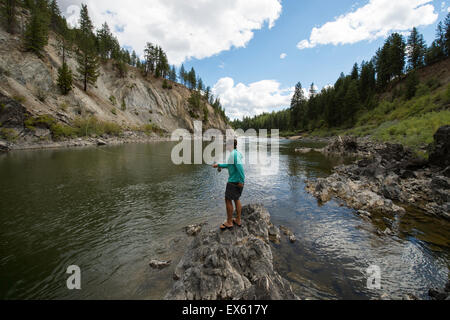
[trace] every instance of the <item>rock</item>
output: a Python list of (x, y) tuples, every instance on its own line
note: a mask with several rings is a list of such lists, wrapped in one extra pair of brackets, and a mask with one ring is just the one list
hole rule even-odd
[(149, 263), (150, 267), (154, 268), (155, 269), (163, 269), (171, 265), (171, 261), (152, 260), (151, 260)]
[(450, 178), (450, 166), (446, 167), (441, 173), (441, 175), (446, 176), (444, 177)]
[(358, 210), (357, 213), (359, 215), (363, 217), (369, 218), (370, 220), (371, 216), (370, 212), (362, 210)]
[(5, 153), (10, 151), (10, 149), (7, 143), (2, 141), (0, 141), (0, 153)]
[(431, 182), (431, 186), (433, 190), (437, 190), (441, 189), (445, 190), (446, 189), (450, 189), (450, 178), (449, 178), (442, 176), (434, 176)]
[(357, 140), (356, 138), (347, 136), (343, 137), (339, 137), (333, 141), (333, 142), (323, 149), (324, 154), (331, 154), (350, 155), (356, 153), (358, 149), (358, 145)]
[(274, 243), (276, 244), (280, 244), (281, 241), (280, 230), (277, 228), (272, 224), (271, 223), (269, 230), (269, 240)]
[(448, 297), (449, 293), (444, 291), (440, 291), (435, 289), (429, 289), (428, 295), (434, 300), (444, 300)]
[(450, 166), (450, 124), (442, 127), (435, 133), (434, 138), (434, 142), (432, 146), (432, 150), (429, 156), (429, 160), (430, 164), (443, 168)]
[(97, 139), (96, 142), (98, 146), (103, 146), (107, 145), (107, 142), (103, 141), (105, 140)]
[(416, 296), (412, 294), (406, 294), (403, 299), (404, 300), (410, 301), (418, 300), (420, 299)]
[(295, 152), (303, 154), (305, 154), (309, 153), (313, 150), (310, 148), (298, 148), (294, 150), (296, 151)]
[(289, 240), (291, 243), (295, 243), (297, 240), (296, 236), (295, 235), (291, 235), (290, 237), (289, 235)]
[(202, 224), (196, 224), (194, 225), (190, 225), (186, 227), (185, 228), (185, 232), (190, 236), (194, 236), (198, 235), (201, 231), (203, 226)]
[(250, 205), (243, 208), (243, 224), (241, 228), (234, 228), (230, 230), (220, 231), (218, 228), (208, 232), (202, 232), (193, 240), (185, 254), (176, 268), (174, 278), (178, 279), (164, 298), (168, 300), (293, 300), (298, 298), (293, 292), (290, 283), (281, 277), (274, 269), (269, 232), (271, 228), (270, 215), (262, 205)]
[(393, 200), (399, 200), (401, 191), (397, 181), (399, 181), (398, 176), (394, 175), (390, 175), (384, 179), (382, 189), (383, 194), (385, 198)]
[(279, 228), (282, 233), (283, 231), (283, 234), (289, 237), (293, 235), (293, 232), (286, 227), (282, 226), (279, 227)]
[(450, 279), (446, 284), (444, 291), (445, 289), (445, 292), (450, 293)]

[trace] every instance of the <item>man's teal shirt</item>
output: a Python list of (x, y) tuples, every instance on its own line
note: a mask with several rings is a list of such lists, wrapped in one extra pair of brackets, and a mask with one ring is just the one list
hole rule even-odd
[(228, 169), (229, 173), (229, 178), (228, 182), (231, 183), (240, 183), (245, 184), (245, 176), (243, 164), (243, 157), (241, 153), (237, 150), (233, 150), (230, 155), (228, 159), (227, 164), (219, 164), (219, 167), (224, 169)]

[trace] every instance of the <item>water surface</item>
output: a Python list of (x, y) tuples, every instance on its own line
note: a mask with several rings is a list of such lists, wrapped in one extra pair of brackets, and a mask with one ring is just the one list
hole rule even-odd
[[(171, 286), (173, 269), (190, 240), (183, 232), (183, 227), (193, 223), (209, 222), (208, 228), (217, 227), (224, 219), (224, 189), (227, 177), (225, 172), (219, 173), (205, 165), (174, 165), (170, 160), (173, 143), (151, 143), (95, 148), (14, 152), (0, 157), (0, 299), (161, 299)], [(448, 277), (450, 242), (450, 223), (412, 211), (395, 221), (388, 221), (389, 217), (376, 217), (373, 222), (362, 220), (351, 210), (334, 201), (321, 205), (305, 191), (304, 179), (327, 176), (335, 165), (343, 163), (343, 159), (326, 157), (317, 153), (302, 155), (294, 153), (295, 146), (321, 147), (300, 142), (282, 141), (280, 148), (280, 172), (274, 176), (261, 176), (257, 167), (246, 165), (247, 182), (243, 198), (244, 203), (262, 203), (269, 209), (275, 224), (289, 226), (297, 235), (299, 241), (293, 245), (285, 241), (274, 249), (276, 267), (284, 277), (290, 280), (297, 294), (303, 298), (324, 299), (366, 299), (379, 297), (383, 293), (400, 298), (408, 292), (424, 298), (429, 287), (443, 287)], [(66, 287), (66, 267), (77, 264), (82, 270), (82, 291), (69, 291)], [(382, 273), (382, 290), (367, 290), (366, 268), (373, 264), (380, 266)], [(174, 260), (170, 268), (160, 271), (149, 269), (148, 262), (153, 258)], [(377, 232), (392, 224), (396, 226), (394, 236), (380, 236)]]

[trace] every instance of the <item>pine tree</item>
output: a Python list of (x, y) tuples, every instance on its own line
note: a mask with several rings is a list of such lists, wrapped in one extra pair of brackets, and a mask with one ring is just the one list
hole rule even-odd
[(359, 64), (355, 63), (352, 70), (351, 75), (351, 79), (354, 80), (358, 80), (359, 78), (359, 70), (358, 65)]
[(175, 65), (173, 65), (170, 71), (169, 81), (170, 79), (172, 82), (176, 82), (177, 80), (177, 74)]
[(25, 43), (25, 47), (27, 51), (31, 51), (35, 53), (40, 56), (43, 49), (48, 43), (48, 23), (47, 8), (42, 5), (36, 4), (33, 8), (31, 13), (31, 17), (26, 29), (24, 37)]
[(137, 61), (138, 60), (136, 52), (133, 50), (131, 57), (131, 65), (134, 67), (136, 67)]
[(296, 85), (295, 90), (293, 97), (291, 101), (291, 115), (292, 127), (296, 127), (299, 123), (303, 128), (303, 124), (305, 123), (305, 114), (306, 116), (305, 108), (307, 100), (304, 93), (302, 86), (300, 82), (299, 81)]
[(107, 23), (105, 22), (102, 26), (97, 32), (97, 36), (98, 50), (100, 57), (104, 60), (111, 58), (114, 43), (113, 42), (113, 36)]
[(201, 92), (202, 91), (204, 90), (203, 80), (199, 77), (197, 81), (197, 90)]
[(450, 56), (450, 13), (448, 13), (445, 20), (444, 25), (445, 28), (444, 33), (444, 39), (443, 43), (444, 53), (446, 56)]
[(17, 24), (16, 15), (17, 8), (17, 4), (18, 0), (4, 0), (4, 4), (2, 8), (2, 16), (4, 20), (3, 20), (7, 31), (12, 34), (15, 32), (15, 28)]
[(78, 66), (77, 70), (80, 75), (83, 82), (83, 87), (84, 91), (87, 91), (88, 85), (94, 85), (99, 75), (98, 70), (99, 66), (97, 54), (95, 48), (95, 37), (93, 33), (93, 25), (89, 17), (88, 10), (86, 5), (82, 5), (79, 22), (80, 28), (80, 33), (77, 56), (77, 60)]
[(196, 88), (197, 82), (196, 73), (193, 67), (192, 66), (191, 70), (188, 75), (188, 80), (189, 88), (192, 89)]
[(358, 85), (356, 81), (352, 80), (349, 86), (345, 96), (345, 101), (343, 105), (343, 118), (349, 121), (349, 125), (352, 126), (355, 122), (355, 116), (360, 107), (360, 103), (358, 89)]
[(62, 94), (67, 95), (72, 89), (72, 83), (73, 81), (72, 72), (69, 68), (66, 62), (63, 62), (63, 63), (62, 67), (58, 69), (58, 78), (57, 82)]
[(61, 33), (66, 25), (65, 20), (64, 22), (62, 17), (60, 9), (56, 0), (52, 0), (49, 6), (50, 18), (50, 25), (52, 29), (56, 32)]
[(179, 77), (181, 83), (182, 81), (183, 85), (186, 85), (186, 71), (184, 66), (182, 63), (182, 65), (179, 72)]
[(313, 82), (310, 87), (309, 92), (310, 97), (314, 97), (317, 93), (317, 89), (316, 91), (315, 86)]
[(364, 102), (371, 96), (374, 91), (376, 87), (376, 73), (375, 69), (374, 64), (371, 60), (370, 62), (363, 62), (361, 66), (361, 70), (359, 86), (359, 90), (361, 101)]
[(425, 56), (427, 48), (424, 40), (423, 35), (418, 32), (417, 28), (414, 27), (412, 30), (407, 42), (408, 62), (408, 66), (410, 70), (416, 69), (423, 66), (425, 61)]
[(405, 66), (405, 60), (406, 52), (405, 54), (406, 45), (405, 41), (401, 35), (397, 33), (393, 33), (389, 38), (388, 41), (390, 41), (390, 46), (389, 59), (391, 67), (391, 75), (399, 77), (403, 74)]

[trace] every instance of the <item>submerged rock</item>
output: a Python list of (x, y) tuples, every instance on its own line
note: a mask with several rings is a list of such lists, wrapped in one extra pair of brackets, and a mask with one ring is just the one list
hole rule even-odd
[(203, 227), (203, 224), (196, 224), (194, 225), (190, 225), (184, 228), (186, 233), (190, 236), (195, 236), (200, 233)]
[(175, 270), (175, 277), (176, 281), (165, 299), (170, 300), (242, 300), (278, 300), (299, 299), (292, 291), (291, 285), (274, 270), (272, 253), (270, 243), (270, 238), (277, 234), (270, 220), (270, 213), (261, 205), (251, 205), (243, 208), (242, 227), (223, 231), (218, 229), (207, 232), (201, 232), (193, 241)]
[(155, 269), (163, 269), (169, 266), (170, 266), (171, 262), (170, 260), (168, 261), (155, 260), (151, 260), (149, 263), (149, 266)]

